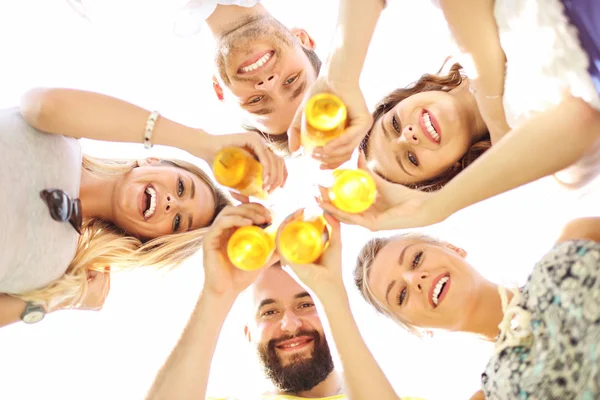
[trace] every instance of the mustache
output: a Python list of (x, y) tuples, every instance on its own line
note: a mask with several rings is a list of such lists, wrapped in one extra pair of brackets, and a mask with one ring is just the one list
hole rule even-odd
[(320, 334), (315, 330), (301, 330), (292, 335), (287, 335), (280, 337), (276, 339), (271, 339), (268, 343), (268, 349), (274, 349), (278, 345), (284, 342), (298, 337), (305, 336), (311, 337), (317, 344), (320, 340)]

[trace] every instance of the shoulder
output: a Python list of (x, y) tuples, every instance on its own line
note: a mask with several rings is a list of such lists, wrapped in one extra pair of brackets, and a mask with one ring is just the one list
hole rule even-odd
[(589, 217), (587, 218), (580, 218), (569, 222), (562, 230), (558, 243), (560, 243), (575, 240), (587, 240), (595, 242), (600, 242), (600, 217)]

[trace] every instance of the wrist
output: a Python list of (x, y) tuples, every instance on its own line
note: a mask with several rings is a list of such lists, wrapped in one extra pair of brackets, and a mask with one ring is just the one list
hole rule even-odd
[(318, 285), (315, 285), (311, 288), (318, 298), (323, 305), (329, 307), (331, 306), (334, 307), (338, 304), (348, 302), (348, 296), (343, 282), (340, 278), (339, 280), (327, 282), (322, 282)]
[(225, 305), (229, 304), (232, 305), (238, 297), (239, 293), (233, 290), (228, 290), (218, 291), (211, 288), (205, 286), (202, 290), (200, 298), (204, 300), (212, 303)]
[(442, 221), (463, 208), (463, 204), (464, 196), (460, 194), (468, 193), (468, 191), (455, 191), (455, 185), (452, 185), (452, 181), (451, 181), (439, 190), (432, 193), (426, 201), (425, 209), (434, 211), (440, 218), (438, 222)]

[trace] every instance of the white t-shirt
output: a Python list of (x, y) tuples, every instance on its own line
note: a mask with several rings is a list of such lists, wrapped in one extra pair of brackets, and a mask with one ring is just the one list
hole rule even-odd
[(46, 189), (61, 189), (73, 198), (77, 198), (79, 194), (82, 154), (78, 140), (58, 135), (42, 133), (29, 126), (23, 119), (18, 108), (0, 110), (0, 293), (19, 294), (45, 286), (64, 274), (75, 255), (79, 235), (68, 222), (57, 222), (51, 218), (47, 205), (40, 197), (40, 191)]
[(262, 0), (190, 0), (178, 13), (174, 25), (174, 31), (177, 36), (189, 36), (199, 32), (204, 22), (216, 9), (217, 5), (233, 5), (245, 7), (252, 7), (259, 3)]

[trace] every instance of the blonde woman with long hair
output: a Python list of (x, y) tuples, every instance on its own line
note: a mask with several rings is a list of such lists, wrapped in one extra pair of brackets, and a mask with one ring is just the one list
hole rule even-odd
[(0, 326), (23, 320), (30, 323), (39, 321), (48, 312), (69, 307), (95, 309), (102, 306), (110, 285), (109, 271), (129, 269), (142, 266), (159, 268), (175, 265), (196, 252), (201, 246), (204, 230), (230, 201), (201, 169), (188, 162), (152, 158), (137, 160), (113, 160), (97, 159), (82, 155), (77, 138), (128, 142), (143, 141), (148, 147), (156, 143), (176, 146), (210, 161), (221, 147), (232, 145), (244, 146), (254, 151), (270, 173), (272, 188), (281, 185), (285, 178), (285, 167), (262, 143), (245, 134), (211, 137), (209, 142), (208, 134), (180, 125), (121, 100), (93, 93), (61, 89), (37, 89), (24, 96), (20, 109), (0, 110), (0, 146), (2, 150), (0, 182), (3, 188), (0, 198), (0, 249)]

